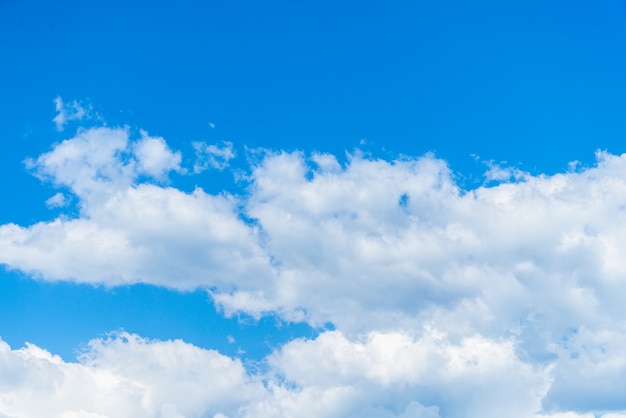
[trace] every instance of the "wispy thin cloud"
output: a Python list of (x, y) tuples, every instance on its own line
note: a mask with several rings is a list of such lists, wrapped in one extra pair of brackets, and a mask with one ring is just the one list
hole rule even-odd
[(225, 141), (219, 144), (208, 144), (204, 142), (193, 142), (192, 145), (195, 151), (196, 156), (196, 160), (194, 164), (194, 173), (200, 173), (210, 168), (220, 170), (222, 170), (228, 167), (230, 160), (236, 157), (232, 142)]
[(94, 118), (94, 115), (92, 107), (74, 100), (66, 104), (61, 97), (57, 96), (53, 101), (55, 105), (55, 109), (57, 113), (56, 116), (52, 119), (58, 131), (64, 131), (66, 124), (70, 121), (77, 121)]

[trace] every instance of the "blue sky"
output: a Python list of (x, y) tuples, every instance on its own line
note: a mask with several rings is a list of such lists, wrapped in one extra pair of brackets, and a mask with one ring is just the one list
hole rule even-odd
[[(626, 373), (626, 316), (620, 300), (626, 269), (622, 264), (626, 173), (626, 53), (626, 6), (619, 1), (581, 2), (285, 2), (109, 2), (101, 4), (9, 0), (0, 3), (0, 103), (2, 199), (0, 218), (0, 354), (0, 417), (261, 417), (314, 416), (430, 417), (480, 416), (558, 417), (626, 417), (622, 388)], [(187, 390), (172, 390), (170, 381), (180, 381)], [(84, 396), (72, 396), (77, 386), (87, 388)], [(34, 367), (50, 373), (34, 379)], [(96, 393), (107, 393), (109, 404), (97, 399)]]

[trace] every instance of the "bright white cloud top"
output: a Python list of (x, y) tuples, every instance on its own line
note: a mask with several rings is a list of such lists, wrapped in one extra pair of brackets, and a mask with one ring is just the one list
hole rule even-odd
[[(274, 313), (289, 321), (305, 321), (316, 327), (331, 322), (336, 329), (322, 332), (317, 338), (291, 340), (266, 358), (264, 367), (247, 370), (239, 360), (180, 341), (151, 341), (125, 332), (92, 341), (77, 363), (66, 362), (33, 344), (16, 350), (0, 342), (0, 417), (393, 417), (412, 418), (463, 417), (591, 417), (591, 412), (617, 418), (626, 407), (623, 386), (626, 376), (626, 312), (623, 301), (626, 290), (626, 157), (598, 152), (596, 165), (553, 175), (507, 174), (508, 182), (466, 190), (459, 186), (446, 162), (431, 155), (384, 161), (354, 152), (342, 166), (334, 155), (261, 150), (251, 158), (245, 194), (210, 194), (197, 187), (191, 194), (168, 185), (168, 173), (224, 168), (235, 155), (230, 144), (193, 146), (206, 158), (189, 170), (182, 166), (182, 153), (172, 150), (164, 139), (143, 132), (134, 140), (128, 128), (86, 128), (26, 164), (36, 176), (61, 188), (47, 203), (59, 207), (74, 199), (80, 214), (26, 226), (0, 225), (0, 263), (47, 281), (67, 280), (111, 286), (132, 283), (147, 283), (178, 290), (206, 289), (227, 315), (242, 312), (258, 317)], [(508, 168), (495, 167), (486, 176), (502, 179)]]

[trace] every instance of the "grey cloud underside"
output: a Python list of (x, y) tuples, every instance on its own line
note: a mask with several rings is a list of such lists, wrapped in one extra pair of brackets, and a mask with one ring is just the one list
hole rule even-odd
[[(170, 170), (183, 171), (180, 153), (170, 150), (164, 140), (145, 134), (133, 141), (125, 129), (97, 128), (83, 131), (28, 164), (37, 176), (67, 190), (79, 203), (80, 217), (24, 226), (9, 224), (0, 227), (0, 263), (49, 280), (70, 280), (111, 285), (142, 282), (178, 289), (206, 288), (227, 313), (243, 311), (256, 316), (271, 313), (317, 325), (331, 321), (337, 328), (312, 341), (292, 341), (267, 360), (275, 372), (272, 391), (241, 401), (240, 407), (214, 412), (241, 417), (256, 407), (256, 416), (302, 416), (289, 410), (321, 398), (321, 416), (456, 416), (464, 409), (463, 416), (532, 416), (536, 412), (626, 410), (620, 388), (626, 375), (625, 310), (621, 297), (626, 289), (626, 169), (626, 157), (598, 153), (595, 167), (548, 176), (514, 172), (513, 182), (467, 190), (459, 188), (446, 162), (429, 155), (386, 162), (355, 155), (342, 167), (332, 155), (270, 152), (251, 168), (246, 195), (209, 194), (198, 188), (190, 194), (164, 184)], [(308, 370), (303, 364), (317, 355), (319, 368)]]

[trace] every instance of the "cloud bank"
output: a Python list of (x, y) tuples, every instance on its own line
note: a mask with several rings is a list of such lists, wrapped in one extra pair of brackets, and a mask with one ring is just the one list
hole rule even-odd
[[(313, 340), (291, 340), (266, 359), (269, 372), (247, 374), (238, 360), (180, 342), (147, 341), (131, 334), (94, 342), (79, 363), (65, 363), (33, 345), (15, 351), (4, 345), (1, 377), (0, 413), (9, 416), (32, 416), (21, 399), (42, 399), (50, 388), (72, 392), (72, 384), (90, 388), (80, 402), (57, 396), (47, 416), (178, 416), (473, 417), (581, 417), (604, 413), (605, 418), (622, 416), (626, 408), (622, 389), (626, 374), (626, 312), (621, 296), (626, 290), (626, 265), (622, 260), (626, 245), (626, 158), (598, 151), (596, 165), (553, 175), (536, 175), (492, 167), (485, 176), (499, 185), (462, 189), (445, 161), (429, 155), (387, 161), (354, 154), (342, 166), (334, 155), (266, 150), (250, 167), (245, 192), (210, 194), (199, 188), (187, 193), (168, 184), (168, 173), (184, 170), (181, 153), (170, 149), (165, 140), (143, 133), (134, 140), (128, 129), (102, 127), (83, 130), (26, 164), (36, 176), (57, 186), (62, 194), (48, 202), (59, 207), (70, 194), (79, 207), (79, 216), (23, 226), (12, 224), (0, 225), (0, 263), (46, 280), (69, 280), (112, 286), (130, 283), (147, 283), (180, 290), (205, 288), (226, 313), (244, 312), (257, 317), (269, 313), (318, 326), (331, 321), (336, 327)], [(195, 147), (206, 154), (203, 167), (223, 169), (234, 154), (229, 144), (222, 148)], [(183, 394), (166, 388), (170, 374), (187, 385)], [(154, 364), (164, 364), (159, 378), (149, 375), (147, 360), (155, 352)], [(111, 407), (107, 410), (96, 398), (101, 386), (110, 391)]]

